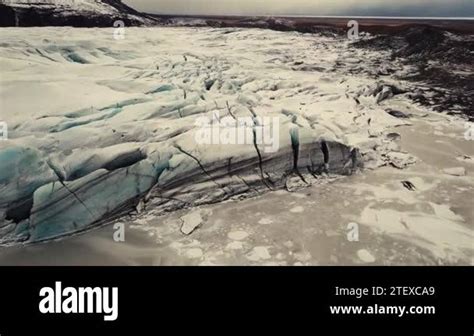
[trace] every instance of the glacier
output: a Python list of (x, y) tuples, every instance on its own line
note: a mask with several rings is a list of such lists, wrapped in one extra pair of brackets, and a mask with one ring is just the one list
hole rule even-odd
[[(390, 164), (393, 159), (411, 162), (415, 159), (401, 152), (389, 130), (409, 122), (386, 113), (383, 103), (396, 95), (406, 100), (407, 84), (391, 78), (378, 79), (373, 61), (385, 52), (353, 48), (350, 41), (343, 36), (250, 29), (225, 29), (180, 27), (126, 28), (125, 39), (114, 39), (114, 28), (45, 28), (2, 28), (0, 94), (1, 107), (0, 120), (8, 123), (9, 139), (0, 143), (0, 244), (32, 243), (66, 236), (109, 223), (130, 213), (150, 209), (163, 212), (260, 194), (267, 191), (311, 185), (322, 179), (345, 175)], [(278, 121), (279, 143), (277, 152), (266, 152), (263, 144), (200, 144), (196, 142), (198, 117), (217, 115), (232, 118), (267, 117)], [(255, 134), (256, 124), (247, 126)]]

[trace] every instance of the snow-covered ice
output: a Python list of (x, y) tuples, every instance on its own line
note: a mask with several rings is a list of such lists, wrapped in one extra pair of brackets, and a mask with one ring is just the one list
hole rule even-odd
[[(41, 241), (81, 231), (113, 220), (133, 211), (140, 201), (140, 209), (152, 209), (157, 212), (222, 201), (240, 194), (253, 194), (281, 188), (310, 185), (322, 176), (349, 175), (364, 166), (374, 168), (401, 159), (392, 138), (387, 136), (388, 128), (408, 123), (387, 113), (381, 104), (394, 95), (392, 86), (399, 83), (380, 84), (370, 75), (351, 74), (351, 69), (370, 69), (373, 65), (364, 63), (369, 52), (351, 48), (348, 40), (338, 37), (254, 29), (175, 28), (127, 28), (125, 40), (115, 40), (113, 29), (64, 28), (3, 28), (0, 49), (0, 120), (8, 123), (9, 140), (0, 142), (0, 240), (4, 243)], [(279, 135), (278, 152), (266, 152), (260, 143), (203, 145), (196, 142), (196, 119), (201, 116), (212, 116), (217, 114), (230, 118), (276, 117)], [(255, 135), (256, 125), (250, 126)]]

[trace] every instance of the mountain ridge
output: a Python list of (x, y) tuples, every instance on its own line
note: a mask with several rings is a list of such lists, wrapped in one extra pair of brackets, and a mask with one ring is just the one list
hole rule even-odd
[(121, 0), (0, 0), (0, 27), (17, 26), (64, 26), (87, 27), (113, 27), (115, 21), (121, 20), (128, 26), (136, 26), (153, 24), (155, 20), (146, 14), (139, 12), (123, 3)]

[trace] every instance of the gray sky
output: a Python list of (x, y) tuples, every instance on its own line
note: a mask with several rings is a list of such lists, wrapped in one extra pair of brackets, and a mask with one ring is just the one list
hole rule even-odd
[(171, 14), (232, 14), (255, 15), (261, 14), (330, 15), (391, 16), (408, 16), (427, 17), (431, 16), (468, 17), (474, 17), (474, 0), (121, 0), (129, 5), (138, 10), (154, 13)]

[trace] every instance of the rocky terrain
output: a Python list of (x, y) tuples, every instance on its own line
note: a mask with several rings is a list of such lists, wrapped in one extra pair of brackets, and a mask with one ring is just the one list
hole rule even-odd
[(466, 115), (470, 121), (474, 120), (474, 75), (472, 71), (474, 67), (474, 34), (454, 34), (438, 28), (427, 26), (416, 26), (407, 28), (395, 34), (380, 35), (357, 42), (353, 45), (362, 48), (369, 48), (375, 50), (392, 50), (391, 60), (383, 65), (386, 72), (394, 72), (390, 62), (396, 60), (400, 60), (405, 64), (411, 66), (413, 70), (409, 73), (401, 75), (401, 79), (408, 80), (425, 86), (420, 88), (413, 92), (412, 99), (437, 111)]
[(113, 27), (116, 21), (123, 21), (127, 26), (134, 25), (145, 25), (154, 23), (156, 21), (149, 16), (141, 13), (126, 5), (119, 0), (10, 0), (0, 0), (0, 27), (19, 26), (64, 26), (87, 27)]

